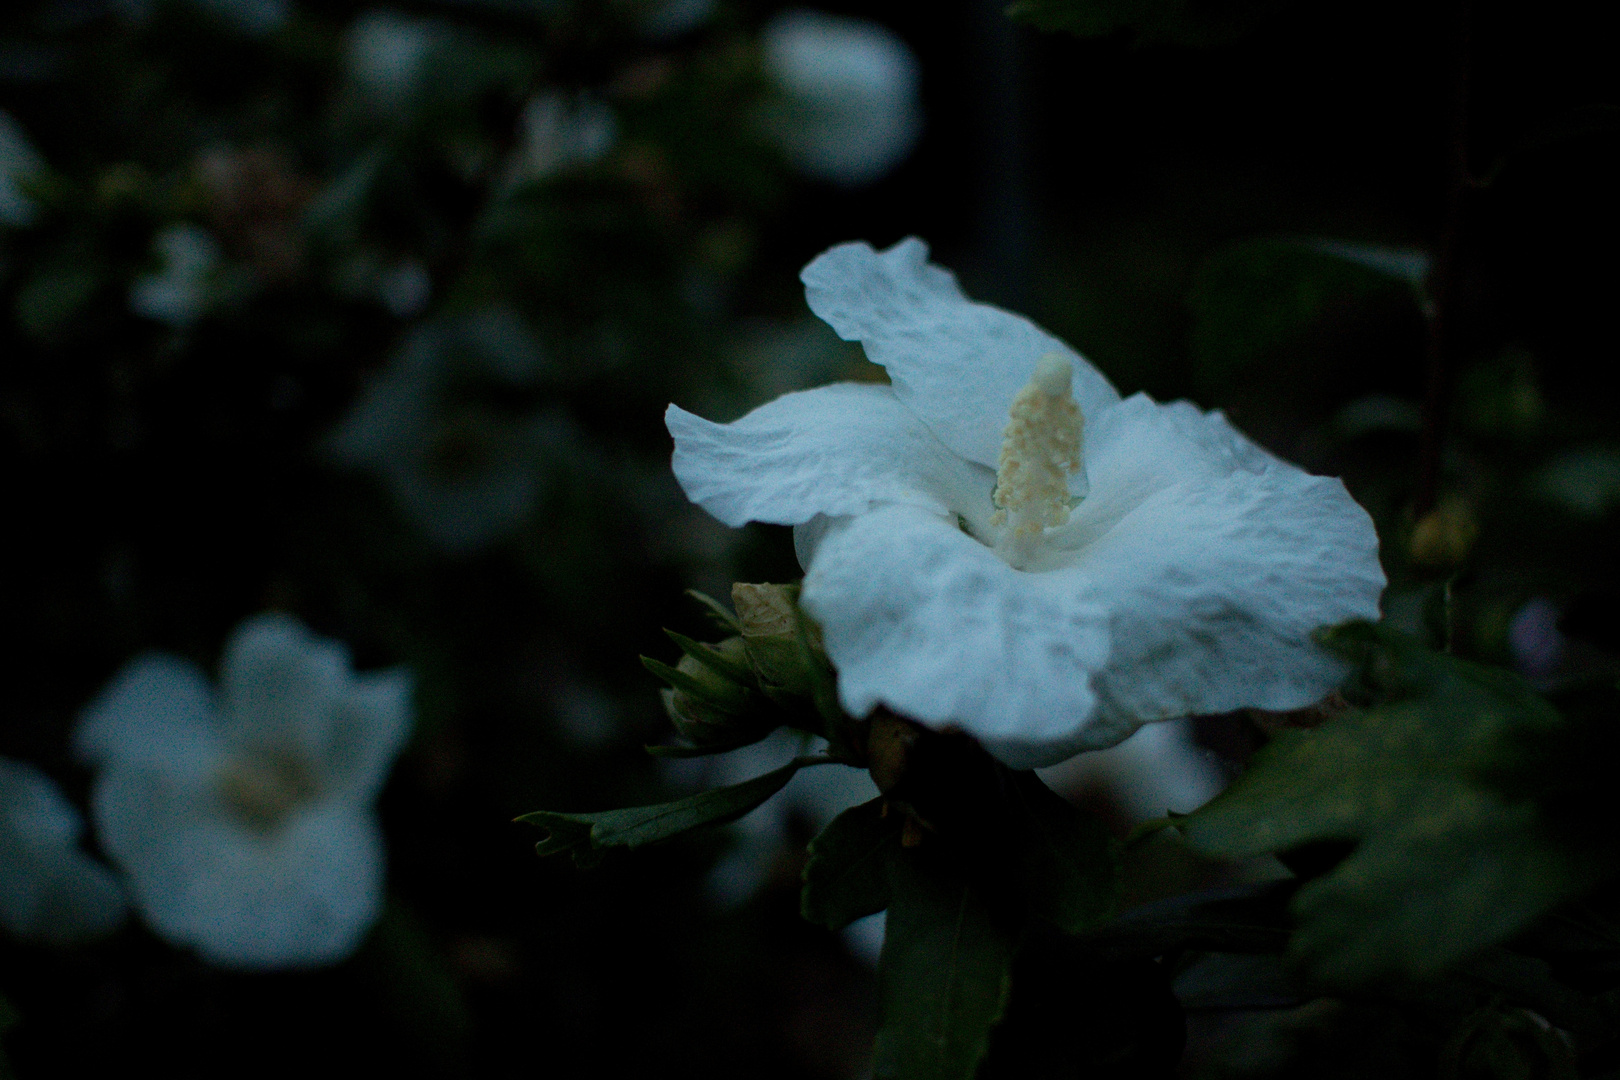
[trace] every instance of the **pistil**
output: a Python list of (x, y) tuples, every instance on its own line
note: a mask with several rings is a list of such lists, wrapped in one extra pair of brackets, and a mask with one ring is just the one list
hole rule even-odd
[[(1012, 401), (998, 461), (997, 482), (992, 497), (996, 509), (991, 524), (1006, 530), (998, 547), (1015, 567), (1028, 563), (1033, 543), (1047, 530), (1067, 523), (1072, 504), (1071, 489), (1085, 490), (1081, 446), (1083, 418), (1072, 396), (1072, 362), (1055, 351), (1040, 358), (1029, 382), (1019, 390)], [(1070, 480), (1078, 474), (1078, 485)]]

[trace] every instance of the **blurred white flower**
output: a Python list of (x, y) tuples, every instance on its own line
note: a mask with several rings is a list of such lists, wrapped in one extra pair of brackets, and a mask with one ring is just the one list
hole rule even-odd
[(1337, 480), (1310, 476), (1249, 442), (1219, 414), (1137, 395), (1123, 401), (1106, 379), (1075, 352), (1022, 317), (966, 299), (949, 272), (927, 262), (927, 246), (912, 238), (880, 254), (865, 244), (841, 244), (816, 259), (803, 272), (810, 308), (887, 370), (893, 385), (837, 384), (783, 396), (729, 425), (713, 424), (671, 405), (665, 420), (675, 440), (674, 473), (691, 499), (730, 526), (756, 521), (792, 525), (806, 576), (800, 601), (822, 627), (844, 708), (860, 717), (882, 704), (931, 727), (963, 727), (1010, 767), (1038, 767), (1120, 742), (1145, 722), (1252, 707), (1285, 712), (1317, 702), (1349, 672), (1346, 665), (1317, 646), (1310, 634), (1323, 625), (1376, 616), (1384, 581), (1373, 523)]
[(136, 314), (176, 327), (187, 327), (205, 314), (213, 299), (221, 260), (220, 247), (208, 230), (194, 224), (185, 223), (168, 227), (156, 234), (153, 245), (162, 267), (159, 273), (141, 276), (132, 284), (129, 297), (130, 307)]
[(22, 762), (0, 757), (0, 925), (18, 937), (61, 945), (100, 936), (116, 928), (124, 920), (126, 904), (113, 874), (77, 847), (83, 828), (82, 817), (41, 770)]
[(35, 219), (36, 207), (24, 190), (28, 182), (44, 172), (45, 162), (28, 138), (20, 124), (7, 112), (0, 110), (0, 225), (15, 227), (27, 226)]
[(252, 35), (266, 34), (278, 29), (286, 22), (290, 7), (288, 0), (191, 0), (194, 5), (230, 22), (245, 33)]
[(347, 54), (348, 71), (351, 79), (370, 105), (380, 112), (394, 112), (406, 106), (415, 95), (426, 72), (429, 54), (440, 34), (434, 23), (409, 18), (390, 11), (373, 11), (357, 19), (350, 29)]
[(1563, 453), (1553, 459), (1537, 473), (1532, 482), (1539, 494), (1558, 503), (1578, 517), (1599, 518), (1616, 505), (1620, 505), (1620, 447), (1595, 446)]
[(432, 280), (425, 266), (419, 260), (407, 259), (397, 263), (378, 274), (373, 287), (375, 294), (389, 311), (397, 317), (404, 318), (420, 313), (425, 307), (432, 294)]
[(519, 118), (519, 141), (511, 162), (508, 182), (513, 185), (540, 180), (571, 168), (588, 165), (600, 160), (613, 148), (617, 138), (617, 125), (613, 111), (606, 103), (584, 95), (569, 97), (554, 91), (535, 95), (528, 101)]
[(653, 0), (648, 10), (639, 20), (638, 28), (642, 35), (652, 40), (665, 40), (677, 37), (699, 27), (710, 19), (715, 9), (715, 0)]
[(250, 969), (310, 966), (339, 961), (354, 951), (381, 910), (386, 853), (372, 804), (411, 728), (411, 676), (403, 669), (356, 676), (344, 646), (315, 636), (292, 617), (268, 613), (241, 623), (225, 647), (218, 696), (198, 667), (177, 657), (154, 653), (132, 661), (86, 712), (75, 741), (80, 755), (98, 769), (90, 803), (102, 846), (124, 873), (138, 910), (157, 933), (176, 945), (192, 947), (213, 964)]
[(762, 117), (767, 131), (797, 168), (810, 177), (854, 187), (880, 179), (909, 155), (922, 129), (918, 61), (909, 47), (895, 33), (872, 21), (805, 10), (791, 10), (775, 16), (762, 31), (763, 68), (782, 96)]
[(1076, 756), (1039, 773), (1051, 788), (1070, 797), (1093, 791), (1105, 796), (1133, 823), (1164, 817), (1168, 811), (1190, 813), (1221, 792), (1227, 778), (1212, 754), (1195, 744), (1191, 721), (1179, 720), (1147, 725), (1116, 746)]
[(438, 320), (414, 331), (385, 370), (365, 390), (356, 406), (328, 439), (327, 450), (343, 464), (375, 471), (387, 482), (400, 504), (431, 541), (449, 550), (474, 550), (521, 521), (532, 509), (541, 489), (539, 471), (545, 460), (566, 454), (575, 434), (562, 415), (512, 409), (500, 397), (531, 383), (541, 370), (542, 358), (520, 318), (506, 308), (490, 308), (463, 316)]

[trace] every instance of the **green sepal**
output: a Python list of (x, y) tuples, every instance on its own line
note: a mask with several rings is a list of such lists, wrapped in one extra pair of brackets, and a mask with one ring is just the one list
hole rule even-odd
[(835, 930), (887, 908), (890, 898), (890, 858), (898, 848), (904, 820), (903, 812), (886, 812), (886, 800), (881, 797), (842, 812), (809, 844), (807, 860), (802, 873), (801, 914), (808, 921)]
[(514, 820), (546, 829), (549, 835), (535, 846), (541, 857), (572, 850), (576, 863), (585, 864), (600, 850), (611, 848), (634, 848), (663, 841), (701, 827), (728, 823), (753, 810), (783, 788), (801, 768), (831, 761), (821, 756), (800, 757), (771, 772), (734, 786), (709, 790), (673, 802), (589, 813), (531, 812)]
[(741, 635), (742, 626), (736, 615), (725, 607), (721, 602), (696, 589), (687, 589), (686, 594), (705, 607), (707, 614), (715, 621), (719, 628), (731, 635)]
[(755, 678), (752, 668), (746, 663), (728, 658), (713, 646), (687, 637), (665, 627), (664, 632), (684, 653), (701, 663), (717, 674), (744, 687), (754, 684)]
[(760, 742), (776, 729), (761, 728), (758, 733), (745, 740), (706, 745), (648, 744), (643, 747), (646, 753), (655, 758), (668, 759), (687, 759), (728, 753)]
[(713, 683), (702, 681), (659, 660), (643, 655), (640, 659), (644, 667), (674, 689), (706, 703), (724, 712), (740, 713), (747, 707), (749, 695), (747, 688), (729, 682)]
[(971, 1080), (987, 1052), (992, 1028), (1004, 1012), (1016, 944), (1013, 933), (995, 917), (984, 899), (942, 854), (927, 844), (914, 848), (897, 848), (889, 862), (890, 903), (879, 969), (880, 1025), (874, 1049), (874, 1080)]

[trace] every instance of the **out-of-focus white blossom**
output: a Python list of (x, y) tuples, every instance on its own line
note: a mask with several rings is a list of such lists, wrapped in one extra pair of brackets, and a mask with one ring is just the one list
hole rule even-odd
[(520, 137), (510, 165), (509, 183), (518, 184), (540, 180), (571, 168), (588, 165), (600, 160), (613, 148), (617, 139), (617, 125), (613, 111), (606, 103), (585, 95), (567, 96), (552, 90), (535, 96), (528, 101), (519, 118)]
[(1057, 791), (1071, 796), (1094, 791), (1107, 797), (1133, 823), (1164, 817), (1167, 812), (1190, 813), (1214, 797), (1225, 786), (1226, 776), (1212, 754), (1195, 744), (1191, 721), (1183, 720), (1147, 725), (1114, 747), (1076, 756), (1063, 763), (1040, 771), (1044, 781)]
[(471, 550), (488, 543), (528, 515), (540, 491), (540, 467), (548, 460), (568, 453), (574, 429), (560, 413), (514, 411), (500, 401), (501, 394), (531, 384), (543, 365), (542, 358), (523, 322), (507, 308), (492, 308), (462, 316), (438, 320), (414, 331), (385, 370), (367, 387), (356, 406), (328, 440), (328, 451), (342, 463), (376, 472), (389, 484), (397, 500), (430, 540), (449, 550)]
[(251, 35), (269, 34), (286, 23), (290, 8), (289, 0), (190, 0), (196, 7), (208, 11), (229, 22), (245, 33)]
[(440, 34), (434, 23), (406, 17), (392, 11), (373, 11), (358, 18), (349, 31), (347, 65), (350, 78), (369, 104), (379, 112), (388, 113), (402, 109), (414, 98), (426, 73), (429, 56)]
[(209, 231), (195, 224), (185, 223), (168, 227), (157, 234), (153, 246), (161, 265), (160, 272), (139, 277), (132, 285), (129, 296), (131, 310), (137, 314), (176, 327), (188, 327), (205, 314), (214, 298), (221, 261), (220, 246)]
[(966, 299), (949, 272), (927, 262), (927, 246), (912, 238), (880, 254), (865, 244), (841, 244), (814, 260), (803, 272), (810, 308), (887, 370), (893, 385), (841, 383), (783, 396), (729, 425), (713, 424), (672, 405), (665, 419), (675, 440), (674, 472), (690, 498), (730, 526), (756, 521), (791, 525), (806, 574), (800, 602), (821, 625), (844, 709), (863, 717), (881, 704), (931, 727), (962, 727), (1015, 769), (1053, 765), (1080, 751), (1116, 745), (1145, 722), (1252, 707), (1284, 712), (1316, 703), (1348, 673), (1348, 666), (1313, 642), (1317, 627), (1376, 616), (1384, 582), (1373, 523), (1337, 480), (1310, 476), (1249, 442), (1220, 415), (1180, 402), (1162, 406), (1141, 393), (1126, 400), (1076, 352), (1022, 317)]
[(665, 40), (677, 37), (701, 26), (712, 17), (715, 7), (715, 0), (652, 0), (646, 12), (638, 22), (637, 27), (643, 36), (653, 40)]
[(65, 944), (101, 936), (116, 928), (124, 919), (127, 905), (112, 873), (78, 848), (84, 820), (46, 775), (32, 765), (0, 757), (0, 925), (18, 937), (55, 944)]
[(795, 166), (806, 175), (844, 186), (858, 186), (880, 179), (908, 156), (922, 131), (918, 59), (895, 33), (873, 21), (799, 9), (780, 13), (767, 24), (762, 34), (763, 68), (781, 96), (763, 117), (766, 130)]
[(1563, 612), (1547, 597), (1537, 596), (1529, 599), (1515, 612), (1508, 625), (1508, 641), (1515, 667), (1528, 678), (1539, 683), (1552, 677), (1564, 663), (1568, 650), (1568, 642), (1558, 625)]
[(268, 613), (243, 622), (225, 645), (218, 694), (195, 664), (167, 654), (151, 654), (132, 661), (86, 712), (76, 737), (77, 750), (97, 771), (90, 805), (102, 846), (123, 872), (137, 908), (157, 934), (222, 966), (255, 969), (313, 966), (339, 961), (355, 949), (381, 911), (386, 855), (373, 803), (411, 728), (411, 676), (403, 669), (356, 676), (344, 646), (315, 636), (292, 617)]
[(36, 207), (25, 191), (26, 185), (45, 171), (45, 162), (33, 145), (20, 124), (7, 112), (0, 111), (0, 225), (15, 227), (27, 226), (35, 219)]

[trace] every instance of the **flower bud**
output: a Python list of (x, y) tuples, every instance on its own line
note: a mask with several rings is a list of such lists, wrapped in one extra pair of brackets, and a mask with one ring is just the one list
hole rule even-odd
[(1468, 503), (1460, 497), (1447, 497), (1416, 523), (1409, 544), (1409, 555), (1414, 565), (1427, 570), (1450, 573), (1459, 568), (1466, 560), (1479, 534), (1479, 523)]
[(818, 663), (826, 666), (819, 629), (797, 609), (798, 587), (793, 585), (737, 583), (733, 585), (732, 599), (741, 627), (748, 660), (762, 682), (798, 694), (812, 694), (816, 674), (810, 666)]
[[(758, 723), (753, 710), (754, 696), (750, 690), (696, 656), (682, 655), (674, 669), (652, 664), (647, 665), (672, 685), (661, 693), (665, 709), (679, 735), (696, 745), (711, 745), (739, 740)], [(715, 652), (719, 661), (740, 664), (746, 662), (742, 638), (732, 637), (708, 648)]]

